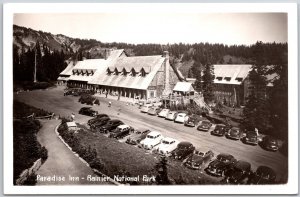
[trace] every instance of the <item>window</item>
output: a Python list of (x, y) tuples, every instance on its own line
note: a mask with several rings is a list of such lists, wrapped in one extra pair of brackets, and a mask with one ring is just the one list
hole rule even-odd
[(243, 78), (239, 77), (235, 79), (238, 80), (236, 81), (242, 82)]
[(132, 75), (132, 76), (136, 76), (136, 73), (133, 67), (131, 71)]
[(116, 67), (114, 72), (116, 76), (117, 74), (118, 76), (119, 72), (117, 68)]
[(230, 81), (231, 79), (231, 77), (225, 77), (226, 82), (227, 81)]
[(125, 68), (123, 68), (123, 75), (126, 76), (127, 74), (127, 72)]
[(217, 80), (221, 81), (223, 77), (216, 77)]
[(144, 77), (145, 77), (146, 73), (144, 69), (142, 67), (141, 72), (141, 76)]

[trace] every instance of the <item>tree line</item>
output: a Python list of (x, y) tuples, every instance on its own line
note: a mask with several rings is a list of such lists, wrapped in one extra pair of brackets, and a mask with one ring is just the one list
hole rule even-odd
[(13, 47), (13, 75), (14, 81), (33, 81), (34, 77), (34, 73), (35, 65), (36, 63), (36, 75), (38, 81), (54, 81), (58, 79), (59, 74), (67, 65), (65, 61), (66, 60), (66, 56), (62, 50), (60, 51), (55, 50), (53, 51), (45, 44), (41, 45), (37, 40), (35, 47), (31, 49), (27, 49), (27, 51), (23, 48), (19, 49), (19, 47), (15, 45)]

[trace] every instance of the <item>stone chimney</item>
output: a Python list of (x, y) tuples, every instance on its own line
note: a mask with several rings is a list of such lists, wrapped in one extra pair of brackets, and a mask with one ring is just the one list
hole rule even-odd
[(172, 91), (170, 88), (170, 67), (169, 56), (169, 52), (164, 50), (162, 58), (163, 57), (165, 57), (164, 64), (164, 87), (163, 94), (165, 95), (167, 95), (173, 92)]
[(104, 59), (107, 60), (109, 57), (111, 53), (111, 49), (105, 49)]

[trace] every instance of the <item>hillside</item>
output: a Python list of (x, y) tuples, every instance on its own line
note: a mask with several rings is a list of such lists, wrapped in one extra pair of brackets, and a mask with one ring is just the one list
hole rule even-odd
[[(65, 60), (69, 59), (80, 60), (83, 58), (92, 59), (99, 58), (103, 58), (106, 49), (111, 48), (125, 49), (126, 54), (130, 56), (161, 55), (164, 50), (168, 50), (170, 53), (171, 64), (182, 72), (183, 76), (188, 77), (188, 74), (195, 61), (204, 63), (208, 61), (208, 57), (211, 64), (249, 64), (253, 63), (253, 56), (257, 46), (261, 47), (261, 55), (265, 60), (266, 64), (276, 64), (276, 57), (280, 57), (280, 55), (287, 52), (287, 43), (264, 43), (258, 42), (255, 44), (250, 46), (240, 45), (234, 45), (230, 46), (222, 44), (196, 43), (194, 44), (169, 44), (165, 45), (155, 44), (140, 44), (118, 43), (103, 43), (94, 39), (83, 39), (73, 38), (60, 34), (56, 35), (46, 32), (34, 30), (30, 28), (22, 27), (15, 25), (13, 27), (13, 33), (14, 55), (23, 53), (23, 54), (35, 48), (37, 41), (40, 45), (41, 55), (45, 56), (45, 46), (50, 53), (59, 53), (64, 52), (63, 56)], [(32, 54), (28, 54), (30, 61), (32, 61)], [(57, 71), (61, 70), (63, 68), (59, 68)]]

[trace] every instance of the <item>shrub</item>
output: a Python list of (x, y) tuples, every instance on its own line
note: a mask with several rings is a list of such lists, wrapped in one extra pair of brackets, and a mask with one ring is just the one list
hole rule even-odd
[(83, 104), (92, 105), (93, 105), (93, 104), (95, 100), (95, 98), (89, 94), (83, 93), (85, 94), (82, 94), (78, 101)]
[(100, 103), (99, 99), (96, 99), (94, 103), (94, 104), (99, 105), (100, 105)]
[(32, 186), (36, 185), (37, 182), (36, 175), (34, 172), (31, 176), (27, 177), (28, 178), (24, 181), (23, 185)]
[(41, 150), (40, 156), (41, 154), (42, 163), (44, 163), (48, 157), (48, 150), (43, 146)]
[(104, 167), (104, 165), (102, 161), (99, 157), (94, 158), (90, 163), (89, 163), (91, 167), (98, 170), (99, 171), (103, 171)]
[(169, 185), (170, 183), (170, 181), (168, 177), (167, 160), (166, 157), (161, 157), (159, 162), (155, 165), (155, 169), (157, 173), (156, 180), (157, 184), (160, 185)]
[(13, 114), (14, 118), (23, 118), (33, 114), (34, 112), (35, 116), (47, 116), (53, 113), (46, 111), (42, 109), (40, 109), (33, 107), (21, 102), (17, 101), (14, 100), (13, 105)]
[(40, 144), (37, 140), (36, 134), (41, 126), (40, 122), (37, 120), (30, 120), (26, 119), (20, 120), (14, 120), (13, 125), (13, 161), (14, 179), (14, 183), (19, 176), (22, 171), (32, 166), (35, 161), (41, 157), (44, 162), (47, 158), (47, 151), (44, 146), (43, 149)]

